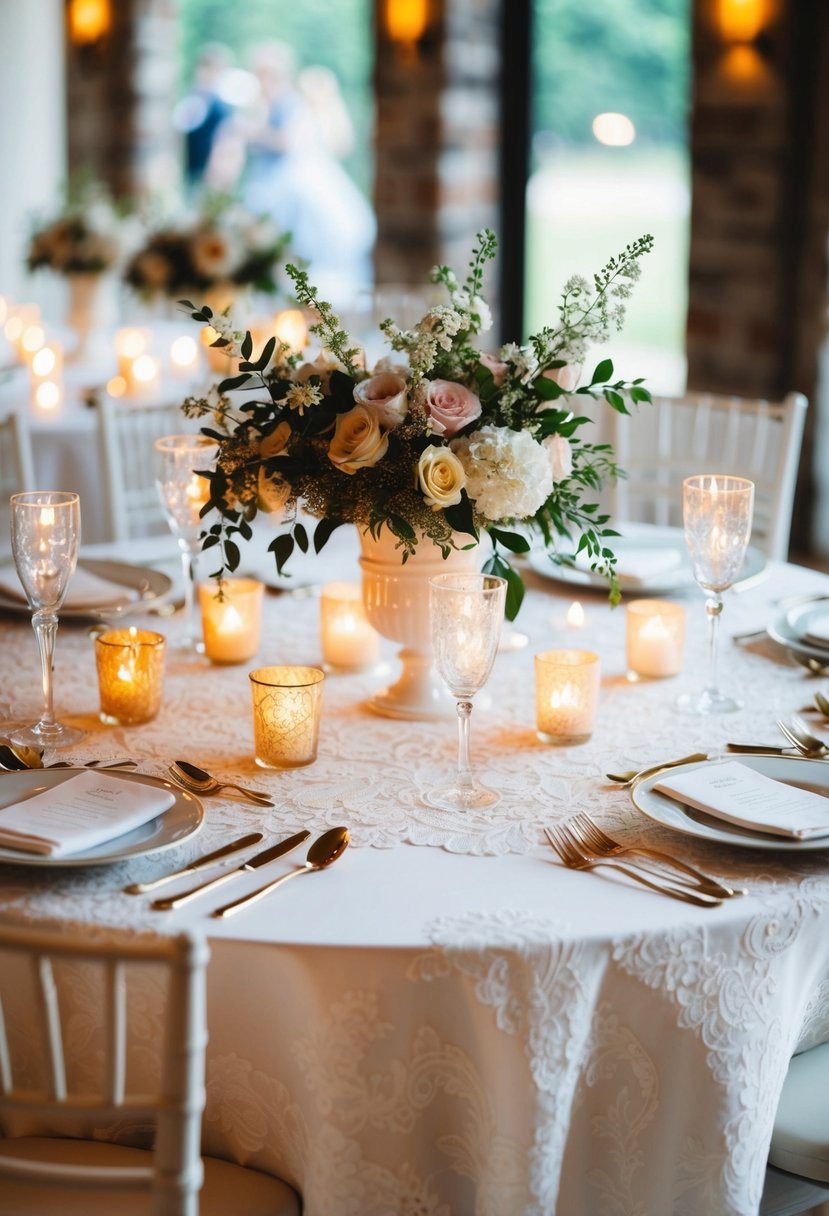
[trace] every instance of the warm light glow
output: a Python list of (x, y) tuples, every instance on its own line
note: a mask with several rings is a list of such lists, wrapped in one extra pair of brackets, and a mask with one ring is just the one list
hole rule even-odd
[(96, 42), (108, 33), (111, 25), (111, 11), (110, 0), (70, 0), (68, 14), (70, 38), (76, 45), (88, 45)]
[(117, 354), (133, 360), (147, 351), (149, 336), (146, 331), (139, 329), (121, 329), (116, 333), (115, 344)]
[(36, 325), (28, 327), (23, 333), (21, 339), (21, 348), (25, 353), (32, 354), (40, 349), (45, 344), (45, 333), (42, 327)]
[(585, 622), (585, 614), (581, 603), (577, 601), (572, 603), (566, 615), (566, 622), (569, 627), (576, 628), (580, 628), (584, 626)]
[(580, 692), (578, 688), (572, 684), (568, 683), (563, 688), (552, 691), (549, 701), (551, 708), (556, 709), (578, 705), (580, 698)]
[(46, 377), (50, 375), (55, 368), (57, 357), (54, 348), (50, 346), (45, 346), (35, 352), (31, 365), (33, 374), (40, 377)]
[(299, 353), (305, 348), (307, 341), (307, 327), (304, 315), (300, 309), (291, 309), (280, 312), (275, 319), (273, 332), (280, 342), (288, 346), (292, 353)]
[(158, 370), (157, 360), (153, 357), (149, 355), (141, 355), (133, 361), (132, 373), (135, 380), (143, 384), (149, 383), (156, 377)]
[(749, 43), (755, 40), (762, 30), (767, 18), (767, 0), (718, 0), (717, 19), (722, 38), (728, 42)]
[(55, 523), (55, 512), (53, 507), (42, 507), (39, 514), (39, 526), (44, 529), (54, 527)]
[(115, 376), (108, 381), (106, 386), (108, 394), (114, 398), (119, 398), (125, 395), (127, 391), (127, 383), (124, 377), (120, 376)]
[(386, 31), (390, 39), (394, 42), (411, 45), (417, 43), (423, 36), (428, 25), (429, 13), (428, 0), (385, 0), (384, 10)]
[(7, 298), (3, 296), (0, 296), (0, 325), (4, 324), (8, 317), (9, 309), (9, 302)]
[(232, 604), (227, 604), (220, 620), (216, 627), (218, 632), (223, 635), (236, 634), (245, 628), (245, 622), (236, 607)]
[(5, 323), (4, 330), (5, 337), (13, 344), (18, 342), (23, 331), (24, 323), (23, 319), (19, 315), (12, 314)]
[(51, 410), (56, 408), (60, 403), (61, 395), (59, 385), (53, 381), (46, 380), (38, 385), (35, 392), (35, 402), (38, 407), (45, 410)]
[(208, 325), (200, 332), (200, 339), (205, 347), (209, 347), (222, 335), (213, 327)]
[(751, 44), (737, 43), (729, 48), (722, 58), (721, 69), (722, 73), (737, 85), (760, 85), (767, 80), (769, 73), (766, 63), (758, 52)]
[(208, 480), (194, 473), (186, 487), (186, 496), (190, 503), (200, 508), (208, 501), (210, 493), (210, 485)]
[(633, 122), (624, 114), (612, 112), (597, 114), (592, 123), (593, 133), (598, 142), (606, 146), (617, 147), (628, 146), (633, 143), (636, 137), (636, 131)]
[(191, 369), (198, 359), (198, 348), (194, 339), (189, 336), (181, 336), (174, 340), (170, 349), (170, 358), (173, 365), (180, 369)]

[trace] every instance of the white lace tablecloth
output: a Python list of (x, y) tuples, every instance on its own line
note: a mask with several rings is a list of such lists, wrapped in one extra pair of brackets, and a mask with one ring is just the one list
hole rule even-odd
[[(102, 868), (50, 870), (3, 867), (0, 892), (5, 920), (204, 930), (212, 939), (206, 1149), (280, 1173), (302, 1190), (307, 1216), (517, 1216), (520, 1212), (569, 1216), (749, 1216), (757, 1211), (776, 1101), (791, 1053), (829, 1038), (829, 854), (784, 855), (720, 846), (676, 835), (645, 820), (603, 773), (715, 747), (727, 739), (778, 742), (774, 719), (806, 704), (818, 683), (768, 641), (735, 645), (728, 634), (765, 623), (780, 596), (829, 589), (825, 576), (778, 566), (765, 581), (730, 599), (723, 618), (722, 683), (743, 696), (746, 709), (716, 722), (683, 717), (672, 708), (677, 692), (703, 678), (704, 616), (701, 593), (685, 595), (690, 636), (684, 677), (635, 685), (624, 679), (624, 609), (611, 610), (601, 597), (585, 599), (586, 624), (576, 631), (563, 623), (574, 593), (535, 577), (516, 628), (530, 635), (526, 649), (503, 652), (472, 716), (473, 757), (482, 777), (504, 795), (497, 808), (467, 820), (426, 808), (419, 795), (454, 762), (455, 725), (388, 721), (370, 715), (360, 704), (385, 678), (376, 672), (327, 677), (319, 760), (307, 769), (277, 775), (254, 768), (247, 668), (215, 668), (171, 657), (162, 711), (155, 722), (133, 729), (99, 727), (92, 643), (82, 625), (61, 628), (55, 673), (58, 709), (91, 730), (72, 758), (135, 756), (151, 774), (178, 756), (270, 791), (277, 806), (267, 811), (224, 797), (209, 798), (202, 833), (170, 852)], [(126, 882), (159, 874), (257, 825), (274, 839), (304, 826), (315, 832), (344, 822), (353, 843), (342, 861), (228, 921), (210, 920), (211, 897), (164, 917), (121, 891)], [(605, 874), (567, 872), (544, 846), (541, 826), (585, 809), (620, 837), (661, 846), (751, 890), (716, 910), (696, 910)], [(599, 719), (592, 741), (577, 748), (553, 749), (534, 738), (532, 654), (559, 645), (584, 645), (601, 653), (603, 681)], [(318, 600), (283, 594), (268, 598), (260, 662), (319, 662)], [(16, 714), (36, 705), (37, 657), (29, 623), (8, 618), (0, 624), (1, 694)], [(91, 1013), (72, 1022), (78, 1053), (88, 1050)], [(335, 556), (317, 564), (314, 578), (344, 573)], [(234, 879), (233, 894), (261, 885), (261, 874)], [(179, 622), (149, 618), (172, 638)]]

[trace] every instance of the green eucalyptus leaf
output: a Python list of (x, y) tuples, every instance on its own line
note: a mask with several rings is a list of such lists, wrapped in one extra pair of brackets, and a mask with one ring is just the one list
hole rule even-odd
[(524, 536), (517, 533), (504, 531), (495, 527), (489, 527), (487, 530), (494, 541), (498, 544), (512, 552), (518, 554), (529, 552), (531, 546), (528, 540)]
[(602, 384), (608, 382), (613, 374), (613, 361), (608, 358), (601, 361), (597, 366), (593, 374), (590, 384), (591, 387), (598, 384)]

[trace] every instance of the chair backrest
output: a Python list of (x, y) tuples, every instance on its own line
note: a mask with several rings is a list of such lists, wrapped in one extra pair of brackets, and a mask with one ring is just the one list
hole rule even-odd
[(615, 521), (633, 520), (665, 525), (682, 525), (682, 482), (685, 477), (698, 473), (721, 473), (750, 478), (755, 484), (755, 510), (752, 542), (771, 559), (786, 560), (795, 486), (807, 404), (805, 396), (791, 392), (781, 403), (706, 394), (690, 394), (682, 398), (656, 397), (652, 405), (642, 404), (628, 417), (612, 411), (611, 438), (619, 465), (628, 475), (616, 482), (609, 494), (608, 505)]
[(15, 412), (10, 412), (0, 420), (0, 492), (5, 499), (14, 493), (37, 489), (35, 482), (30, 434), (24, 418)]
[[(24, 1113), (41, 1120), (115, 1119), (135, 1110), (154, 1114), (156, 1129), (155, 1146), (149, 1167), (111, 1167), (50, 1164), (4, 1155), (0, 1139), (0, 1176), (57, 1186), (74, 1186), (149, 1191), (154, 1216), (196, 1216), (203, 1169), (200, 1154), (200, 1128), (204, 1099), (204, 1059), (206, 1043), (205, 969), (209, 951), (204, 941), (185, 935), (175, 937), (114, 935), (91, 929), (68, 937), (0, 926), (0, 1112), (5, 1122)], [(154, 1092), (134, 1092), (130, 1087), (127, 1060), (131, 1024), (129, 992), (150, 974), (157, 976), (159, 965), (167, 982), (162, 1012), (161, 1079)], [(82, 982), (84, 992), (93, 991), (102, 1008), (101, 1033), (104, 1060), (99, 1079), (72, 1086), (63, 1040), (69, 1015), (61, 1009), (61, 993), (70, 994)], [(32, 985), (36, 1000), (19, 1010), (20, 991)], [(146, 1017), (144, 1001), (139, 999), (137, 1018)], [(146, 1069), (142, 1070), (141, 1085), (146, 1086)]]
[(166, 435), (199, 431), (200, 422), (185, 419), (178, 404), (151, 404), (113, 399), (105, 395), (98, 404), (99, 440), (105, 509), (108, 514), (112, 541), (122, 541), (137, 537), (166, 533), (168, 529), (157, 491), (154, 441)]

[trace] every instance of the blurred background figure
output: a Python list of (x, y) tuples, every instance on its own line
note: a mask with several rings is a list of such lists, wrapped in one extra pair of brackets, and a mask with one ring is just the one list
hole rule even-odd
[(188, 191), (192, 193), (201, 185), (207, 171), (218, 132), (232, 112), (232, 105), (222, 96), (222, 81), (232, 69), (233, 55), (229, 48), (219, 43), (210, 43), (201, 48), (196, 62), (192, 89), (177, 105), (174, 112), (174, 125), (185, 137), (185, 177)]

